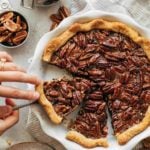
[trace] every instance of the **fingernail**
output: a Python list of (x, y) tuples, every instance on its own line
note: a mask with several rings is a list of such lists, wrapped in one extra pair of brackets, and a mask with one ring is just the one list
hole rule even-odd
[(41, 83), (41, 79), (36, 76), (35, 75), (36, 85), (37, 85)]
[(41, 96), (40, 95), (38, 92), (34, 92), (34, 98), (37, 99)]
[(38, 84), (41, 84), (43, 82), (39, 77), (38, 80)]

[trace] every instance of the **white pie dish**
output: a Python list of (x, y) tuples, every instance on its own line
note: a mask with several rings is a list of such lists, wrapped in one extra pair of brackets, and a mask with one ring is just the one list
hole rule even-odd
[[(139, 32), (139, 33), (145, 37), (150, 38), (150, 31), (147, 29), (137, 24), (133, 19), (128, 16), (120, 14), (114, 13), (109, 13), (100, 11), (92, 10), (82, 15), (78, 15), (72, 16), (64, 20), (56, 29), (51, 32), (46, 33), (40, 40), (38, 44), (37, 45), (33, 60), (30, 67), (29, 68), (29, 73), (35, 74), (40, 76), (41, 78), (45, 80), (49, 80), (53, 78), (58, 78), (68, 74), (64, 71), (57, 68), (58, 67), (48, 65), (44, 63), (44, 65), (41, 60), (41, 59), (44, 48), (48, 42), (48, 41), (54, 37), (55, 37), (64, 31), (72, 24), (75, 22), (83, 22), (97, 18), (103, 18), (109, 20), (115, 21), (119, 21), (129, 25)], [(81, 146), (73, 142), (69, 141), (65, 138), (67, 131), (64, 127), (60, 125), (58, 126), (52, 124), (46, 115), (41, 108), (40, 106), (40, 108), (36, 106), (32, 106), (31, 110), (35, 113), (39, 120), (41, 124), (42, 128), (45, 133), (59, 141), (69, 150), (78, 150), (78, 149), (82, 150), (86, 149)], [(108, 148), (102, 148), (98, 147), (92, 149), (95, 150), (105, 149), (112, 150), (129, 150), (133, 148), (138, 142), (147, 137), (150, 136), (150, 128), (148, 128), (140, 134), (136, 136), (132, 139), (126, 144), (122, 146), (118, 145), (118, 144), (115, 139), (115, 138), (112, 134), (113, 132), (111, 128), (109, 128), (109, 132), (110, 131), (108, 136), (109, 146)], [(109, 121), (109, 125), (110, 123), (110, 118)]]

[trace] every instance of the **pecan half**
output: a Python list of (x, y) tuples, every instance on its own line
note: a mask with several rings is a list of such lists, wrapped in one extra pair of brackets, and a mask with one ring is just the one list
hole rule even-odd
[(0, 36), (0, 42), (4, 42), (7, 41), (12, 34), (13, 33), (10, 33), (7, 35)]
[(3, 23), (11, 19), (14, 15), (14, 13), (12, 12), (7, 12), (9, 13), (5, 13), (1, 18), (0, 16), (0, 22)]
[(54, 22), (52, 22), (52, 24), (50, 28), (50, 30), (51, 30), (55, 29), (58, 25), (58, 23)]
[(19, 24), (17, 24), (11, 20), (9, 20), (4, 23), (4, 27), (6, 27), (9, 31), (14, 32), (19, 31), (21, 28)]
[(13, 43), (17, 45), (17, 44), (21, 42), (26, 38), (28, 33), (24, 30), (21, 31), (16, 33), (15, 37), (12, 39)]
[(63, 6), (59, 8), (57, 13), (56, 14), (52, 14), (50, 17), (51, 21), (52, 19), (52, 24), (50, 28), (50, 30), (52, 30), (58, 26), (58, 25), (61, 21), (69, 16), (70, 16), (70, 11), (65, 7)]
[(62, 18), (57, 14), (52, 14), (50, 17), (50, 18), (52, 21), (57, 23), (58, 24), (61, 22)]
[(58, 11), (60, 15), (62, 18), (63, 19), (68, 17), (69, 15), (70, 17), (70, 11), (65, 7), (63, 6), (59, 8)]
[(17, 16), (16, 23), (17, 24), (21, 25), (21, 17), (19, 16)]
[(7, 28), (3, 26), (0, 26), (0, 34), (2, 34), (5, 30), (6, 32)]

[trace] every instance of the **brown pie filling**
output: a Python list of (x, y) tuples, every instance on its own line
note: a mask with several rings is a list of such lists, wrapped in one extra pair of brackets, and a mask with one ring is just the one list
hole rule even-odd
[(80, 78), (74, 78), (71, 80), (63, 79), (59, 80), (55, 80), (49, 83), (47, 82), (44, 83), (44, 92), (46, 97), (52, 104), (57, 114), (63, 117), (67, 115), (75, 109), (81, 103), (84, 98), (86, 93), (87, 93), (94, 88), (95, 84), (92, 82), (88, 80)]
[[(100, 137), (100, 135), (105, 135), (105, 128), (106, 114), (101, 118), (97, 113), (103, 114), (105, 110), (100, 111), (97, 108), (98, 103), (105, 104), (104, 99), (108, 105), (108, 107), (112, 117), (112, 123), (115, 133), (121, 133), (134, 125), (139, 123), (144, 117), (148, 107), (150, 103), (150, 62), (147, 57), (143, 49), (130, 38), (122, 34), (111, 31), (95, 29), (88, 32), (78, 32), (75, 36), (68, 40), (66, 44), (53, 53), (50, 63), (66, 69), (74, 75), (87, 78), (93, 81), (98, 84), (102, 91), (103, 98), (96, 101), (90, 98), (86, 101), (81, 110), (76, 120), (72, 126), (74, 129), (80, 132), (89, 137)], [(74, 107), (80, 103), (84, 96), (82, 93), (84, 92), (73, 87), (72, 93), (77, 90), (81, 94), (77, 94), (81, 99), (77, 101), (73, 98), (72, 102), (66, 97), (65, 103), (58, 99), (59, 98), (55, 99), (55, 97), (51, 98), (50, 93), (54, 89), (58, 92), (63, 85), (59, 84), (58, 88), (50, 88), (46, 94), (49, 100), (53, 102), (55, 106), (55, 110), (59, 113), (67, 113)], [(86, 103), (91, 103), (91, 109), (87, 110), (86, 107)], [(64, 112), (60, 112), (59, 109), (60, 108), (65, 111)], [(68, 89), (72, 89), (72, 87), (69, 83), (70, 88)], [(65, 109), (61, 108), (65, 105)], [(61, 98), (64, 98), (61, 93)], [(94, 131), (96, 131), (101, 131), (98, 133)], [(95, 122), (91, 120), (95, 120)], [(104, 124), (102, 123), (104, 120)], [(95, 130), (92, 128), (96, 128)]]
[(106, 108), (106, 104), (104, 100), (103, 101), (103, 96), (100, 90), (100, 89), (93, 92), (87, 96), (86, 97), (83, 105), (79, 112), (77, 117), (75, 121), (70, 125), (70, 128), (77, 131), (82, 134), (88, 138), (90, 138), (97, 139), (102, 138), (107, 136), (107, 119)]

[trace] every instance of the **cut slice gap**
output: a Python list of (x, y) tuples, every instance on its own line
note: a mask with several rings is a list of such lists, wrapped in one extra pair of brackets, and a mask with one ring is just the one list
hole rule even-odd
[(68, 128), (68, 127), (73, 121), (74, 123), (74, 121), (82, 106), (82, 104), (81, 104), (72, 112), (74, 113), (71, 113), (64, 117), (63, 121), (62, 122), (62, 126), (64, 126), (67, 130)]
[(108, 145), (106, 135), (107, 137), (107, 121), (106, 108), (106, 104), (103, 100), (103, 97), (100, 89), (97, 89), (91, 93), (87, 95), (86, 94), (86, 99), (83, 103), (83, 105), (78, 114), (75, 121), (69, 126), (70, 130), (67, 134), (66, 138), (79, 144), (85, 147), (90, 148), (96, 147), (99, 146), (107, 147)]

